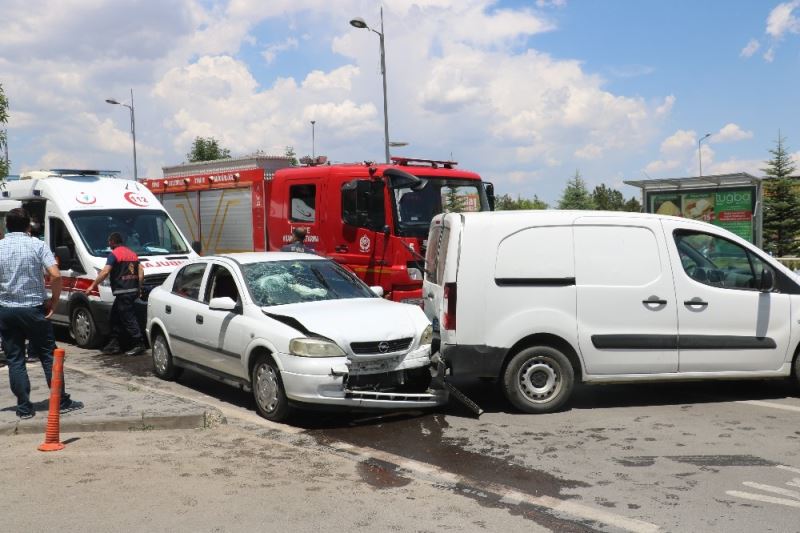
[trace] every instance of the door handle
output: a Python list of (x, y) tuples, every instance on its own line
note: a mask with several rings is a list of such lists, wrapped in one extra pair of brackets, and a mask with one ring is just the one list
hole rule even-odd
[(197, 324), (203, 324), (203, 316), (198, 314), (197, 316), (196, 314), (196, 319), (195, 319)]
[(338, 245), (335, 247), (335, 251), (341, 253), (347, 252), (348, 251), (348, 247), (345, 245)]
[(167, 314), (171, 314), (171, 307), (170, 305), (166, 305), (165, 308), (165, 310)]
[(660, 299), (657, 297), (653, 296), (646, 300), (643, 300), (642, 303), (646, 305), (665, 305), (669, 302), (666, 301), (668, 300)]
[(684, 301), (684, 305), (687, 306), (696, 306), (707, 307), (709, 304), (699, 298), (695, 298), (691, 300)]

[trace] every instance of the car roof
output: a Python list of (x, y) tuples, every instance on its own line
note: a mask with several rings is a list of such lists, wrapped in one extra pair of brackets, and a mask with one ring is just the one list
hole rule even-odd
[(291, 261), (294, 260), (315, 260), (324, 261), (328, 259), (314, 254), (306, 253), (284, 252), (245, 252), (241, 253), (233, 253), (205, 256), (201, 259), (225, 258), (241, 264), (246, 264), (266, 262)]

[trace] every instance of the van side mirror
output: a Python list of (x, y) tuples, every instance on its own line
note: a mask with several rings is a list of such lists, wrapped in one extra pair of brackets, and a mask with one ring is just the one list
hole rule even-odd
[(73, 258), (71, 252), (67, 246), (56, 246), (54, 253), (58, 261), (59, 268), (62, 270), (67, 270), (72, 269), (73, 265)]
[(775, 279), (772, 270), (764, 268), (761, 273), (761, 277), (759, 287), (760, 292), (771, 292), (775, 285)]
[(192, 242), (191, 246), (192, 250), (198, 254), (198, 255), (202, 255), (202, 245), (201, 241), (197, 240), (196, 240)]

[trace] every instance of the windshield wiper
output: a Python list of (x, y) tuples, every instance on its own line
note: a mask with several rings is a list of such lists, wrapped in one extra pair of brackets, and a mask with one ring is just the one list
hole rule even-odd
[(319, 270), (312, 266), (311, 265), (310, 269), (320, 283), (328, 290), (334, 293), (338, 297), (339, 295), (329, 284)]

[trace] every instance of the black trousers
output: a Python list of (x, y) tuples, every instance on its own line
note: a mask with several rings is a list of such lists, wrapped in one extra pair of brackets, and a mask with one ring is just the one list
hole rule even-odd
[(143, 343), (143, 337), (136, 316), (134, 304), (138, 296), (137, 293), (130, 293), (116, 296), (111, 310), (110, 322), (112, 338), (119, 340), (128, 339), (133, 343), (138, 344)]

